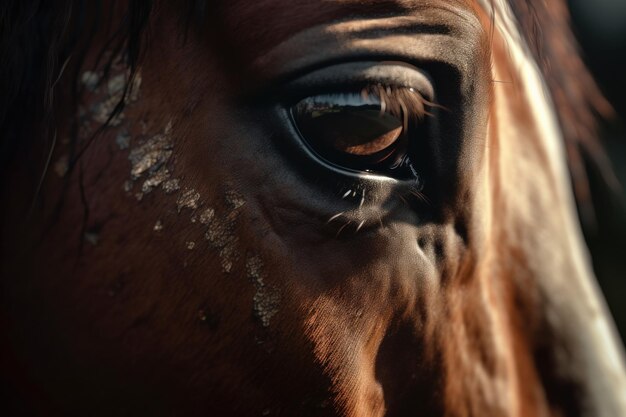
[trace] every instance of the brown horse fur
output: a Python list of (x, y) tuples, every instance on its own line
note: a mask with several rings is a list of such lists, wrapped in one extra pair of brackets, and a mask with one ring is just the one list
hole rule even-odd
[[(95, 7), (69, 1), (55, 7), (34, 2), (7, 2), (2, 7), (2, 55), (16, 58), (3, 62), (1, 123), (3, 128), (2, 245), (2, 369), (5, 415), (436, 416), (623, 416), (625, 377), (620, 357), (607, 368), (607, 357), (620, 350), (603, 329), (611, 324), (590, 279), (573, 214), (568, 181), (534, 109), (538, 105), (524, 88), (528, 81), (513, 60), (512, 42), (496, 23), (496, 12), (471, 1), (240, 1), (113, 2), (101, 20)], [(284, 147), (291, 137), (274, 113), (286, 82), (306, 72), (341, 60), (358, 49), (355, 59), (390, 60), (411, 56), (432, 76), (440, 108), (432, 108), (440, 141), (433, 141), (424, 160), (426, 203), (414, 199), (413, 191), (378, 180), (353, 181), (326, 174)], [(552, 94), (576, 179), (578, 149), (600, 152), (591, 138), (594, 112), (608, 111), (577, 54), (561, 2), (517, 1), (511, 3)], [(40, 68), (22, 77), (25, 62)]]

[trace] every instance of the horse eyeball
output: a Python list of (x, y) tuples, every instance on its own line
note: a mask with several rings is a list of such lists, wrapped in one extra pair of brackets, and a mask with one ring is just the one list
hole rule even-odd
[[(371, 89), (364, 89), (359, 92), (338, 93), (313, 96), (304, 98), (291, 107), (292, 120), (300, 135), (302, 140), (318, 157), (334, 165), (348, 170), (383, 173), (393, 177), (402, 176), (399, 168), (407, 166), (410, 140), (408, 133), (409, 125), (422, 116), (411, 116), (413, 107), (407, 98), (395, 100), (396, 96), (378, 85), (381, 95), (371, 93)], [(417, 97), (415, 92), (405, 89), (407, 93)], [(412, 171), (406, 170), (407, 176), (412, 176)]]

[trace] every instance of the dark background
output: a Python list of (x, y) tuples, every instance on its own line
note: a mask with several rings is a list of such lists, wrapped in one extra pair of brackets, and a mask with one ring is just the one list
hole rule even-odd
[(610, 190), (597, 175), (592, 172), (590, 176), (596, 215), (596, 226), (584, 225), (584, 231), (592, 256), (596, 274), (622, 337), (626, 341), (626, 187), (626, 92), (626, 0), (569, 0), (574, 29), (580, 43), (585, 61), (592, 72), (605, 95), (613, 105), (617, 115), (616, 120), (603, 122), (601, 128), (601, 137), (613, 164), (613, 169), (620, 181), (620, 190)]

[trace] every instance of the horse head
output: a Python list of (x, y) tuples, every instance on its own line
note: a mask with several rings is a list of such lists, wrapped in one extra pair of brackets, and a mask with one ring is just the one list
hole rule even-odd
[(592, 273), (578, 223), (570, 176), (587, 129), (591, 102), (604, 105), (575, 51), (561, 2), (473, 0), (204, 1), (114, 2), (103, 6), (72, 0), (58, 6), (15, 6), (16, 21), (54, 30), (52, 60), (43, 59), (40, 99), (46, 98), (45, 117), (25, 113), (29, 89), (15, 85), (16, 106), (3, 108), (4, 123), (19, 137), (36, 133), (44, 139), (14, 146), (3, 175), (3, 283), (7, 373), (17, 404), (31, 403), (33, 414), (287, 416), (435, 416), (626, 416), (626, 382), (621, 349)]

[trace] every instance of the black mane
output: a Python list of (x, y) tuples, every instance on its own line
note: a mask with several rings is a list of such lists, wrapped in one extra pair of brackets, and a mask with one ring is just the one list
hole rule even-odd
[[(114, 0), (104, 6), (102, 1), (84, 0), (4, 0), (0, 5), (0, 54), (2, 64), (0, 69), (0, 167), (4, 167), (17, 152), (31, 146), (44, 146), (54, 134), (51, 130), (54, 120), (57, 84), (70, 61), (75, 69), (73, 79), (77, 82), (83, 59), (98, 28), (110, 23), (111, 16), (121, 6)], [(122, 54), (131, 73), (135, 71), (138, 63), (144, 31), (153, 6), (153, 0), (129, 0), (120, 27), (116, 28), (107, 44), (108, 49)], [(106, 69), (112, 63), (105, 63)]]

